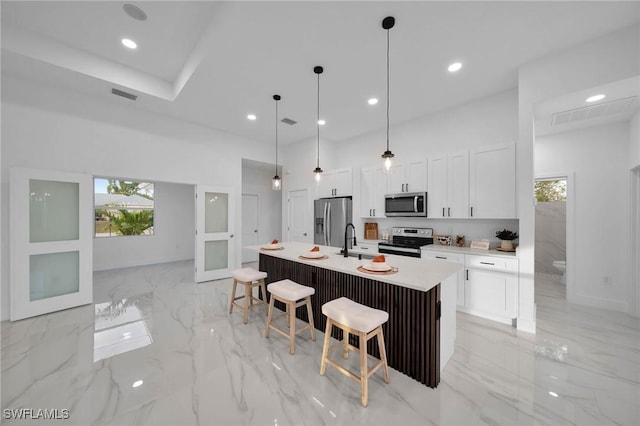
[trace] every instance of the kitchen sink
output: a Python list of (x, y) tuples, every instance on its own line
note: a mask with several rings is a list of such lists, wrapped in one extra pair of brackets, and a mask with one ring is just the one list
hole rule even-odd
[[(348, 255), (348, 257), (352, 257), (357, 258), (360, 260), (364, 259), (367, 260), (373, 259), (376, 256), (368, 254), (364, 254), (349, 252)], [(343, 256), (345, 255), (341, 252), (336, 253), (337, 256)]]

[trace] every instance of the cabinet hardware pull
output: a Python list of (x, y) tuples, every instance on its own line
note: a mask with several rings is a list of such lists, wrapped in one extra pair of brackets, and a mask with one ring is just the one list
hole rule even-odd
[(409, 184), (408, 183), (404, 184), (406, 185), (406, 192), (409, 192), (409, 188), (408, 190), (409, 187)]
[(466, 272), (466, 280), (469, 280), (469, 269), (467, 269)]
[(370, 209), (369, 217), (370, 216), (372, 216), (372, 209)]
[(434, 256), (438, 259), (447, 259), (447, 257), (439, 256)]
[(473, 216), (473, 206), (471, 206), (470, 209), (470, 214), (472, 218)]
[(482, 261), (479, 263), (486, 265), (495, 265), (495, 263), (487, 262), (482, 262)]
[(373, 209), (373, 216), (375, 217), (376, 216), (375, 211), (375, 209)]
[(445, 217), (445, 207), (443, 207), (443, 217)]
[(448, 211), (448, 217), (450, 217), (451, 216), (450, 211), (451, 210), (449, 206)]

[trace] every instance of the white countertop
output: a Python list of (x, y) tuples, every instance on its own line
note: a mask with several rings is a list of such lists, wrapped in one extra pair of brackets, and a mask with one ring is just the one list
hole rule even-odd
[(493, 249), (486, 250), (482, 249), (478, 249), (467, 247), (447, 246), (435, 244), (421, 246), (421, 250), (426, 251), (435, 251), (456, 253), (463, 254), (483, 255), (485, 256), (489, 255), (492, 256), (510, 258), (517, 258), (515, 252), (506, 252), (500, 251)]
[(383, 282), (423, 291), (427, 291), (457, 272), (462, 266), (453, 263), (385, 254), (387, 262), (390, 266), (398, 268), (398, 272), (390, 275), (367, 274), (357, 270), (358, 266), (370, 262), (370, 260), (360, 260), (356, 257), (345, 257), (339, 253), (339, 248), (318, 245), (321, 252), (327, 254), (329, 258), (322, 260), (309, 260), (298, 257), (313, 248), (313, 244), (294, 242), (284, 242), (282, 250), (261, 250), (261, 246), (251, 246), (247, 248), (256, 250), (263, 254), (293, 261), (300, 263), (324, 268)]

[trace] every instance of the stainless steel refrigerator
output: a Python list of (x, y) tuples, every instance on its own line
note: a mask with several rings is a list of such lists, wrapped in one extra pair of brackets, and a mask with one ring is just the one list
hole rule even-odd
[[(315, 200), (314, 205), (314, 244), (337, 247), (344, 247), (345, 226), (352, 221), (352, 200), (349, 198), (328, 198)], [(349, 227), (347, 234), (348, 248), (352, 247), (353, 228)]]

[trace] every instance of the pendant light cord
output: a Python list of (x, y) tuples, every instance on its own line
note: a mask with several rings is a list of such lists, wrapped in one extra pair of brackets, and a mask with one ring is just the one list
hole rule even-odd
[(316, 121), (317, 127), (317, 168), (319, 168), (319, 139), (320, 127), (319, 120), (320, 98), (320, 75), (318, 72), (317, 77), (317, 123)]
[(278, 100), (276, 100), (276, 121), (275, 130), (276, 150), (275, 154), (276, 159), (275, 164), (275, 174), (277, 177), (278, 173), (278, 123)]
[(386, 96), (387, 94), (386, 120), (387, 120), (386, 139), (387, 145), (387, 151), (389, 151), (389, 102), (390, 104), (389, 95), (389, 76), (390, 72), (389, 59), (389, 30), (387, 30), (387, 53), (386, 51), (387, 59), (387, 88), (386, 86), (387, 91)]

